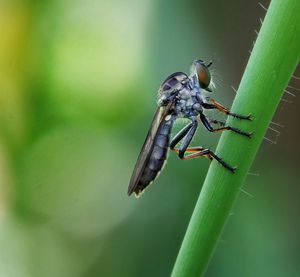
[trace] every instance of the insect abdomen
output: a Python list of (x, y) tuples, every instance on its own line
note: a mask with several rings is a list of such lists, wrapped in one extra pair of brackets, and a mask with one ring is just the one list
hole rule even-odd
[(167, 155), (170, 139), (170, 135), (173, 122), (170, 120), (164, 122), (160, 128), (153, 144), (153, 149), (148, 161), (148, 162), (142, 175), (138, 187), (139, 191), (141, 191), (147, 187), (156, 177), (159, 172), (162, 168), (165, 162)]

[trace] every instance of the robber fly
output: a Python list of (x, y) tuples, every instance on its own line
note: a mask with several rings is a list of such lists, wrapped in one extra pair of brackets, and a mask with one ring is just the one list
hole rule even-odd
[[(225, 114), (240, 119), (247, 120), (251, 120), (251, 115), (242, 115), (234, 113), (213, 99), (204, 95), (204, 90), (211, 92), (211, 77), (209, 69), (213, 62), (206, 63), (201, 60), (197, 60), (192, 63), (190, 76), (182, 72), (176, 72), (169, 76), (161, 85), (158, 92), (158, 106), (143, 146), (136, 163), (130, 182), (128, 189), (128, 196), (134, 192), (137, 197), (157, 176), (164, 164), (167, 156), (168, 148), (178, 153), (179, 158), (185, 160), (203, 156), (218, 162), (226, 169), (234, 173), (236, 168), (231, 166), (212, 151), (203, 147), (189, 147), (197, 128), (200, 121), (209, 132), (217, 132), (229, 130), (243, 136), (250, 138), (252, 134), (227, 125), (224, 122), (210, 119), (202, 112), (206, 109), (216, 109)], [(177, 118), (188, 118), (191, 122), (176, 134), (170, 142), (171, 131), (173, 124)], [(211, 124), (219, 124), (220, 128), (214, 128)], [(175, 147), (181, 140), (182, 142), (179, 148)]]

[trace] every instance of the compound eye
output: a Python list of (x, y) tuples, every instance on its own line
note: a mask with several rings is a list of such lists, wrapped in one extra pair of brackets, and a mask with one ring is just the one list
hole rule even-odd
[(206, 88), (209, 86), (211, 80), (211, 76), (209, 71), (206, 65), (203, 64), (205, 63), (201, 63), (197, 62), (195, 67), (199, 82), (201, 88), (205, 89)]

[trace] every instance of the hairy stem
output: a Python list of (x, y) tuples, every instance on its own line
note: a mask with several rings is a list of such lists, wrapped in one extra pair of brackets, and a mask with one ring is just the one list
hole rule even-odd
[(188, 227), (172, 273), (172, 277), (186, 277), (201, 276), (205, 271), (217, 242), (236, 198), (263, 139), (265, 133), (279, 103), (284, 90), (288, 83), (299, 61), (300, 55), (300, 0), (273, 0), (270, 5), (239, 87), (238, 92), (233, 104), (232, 110), (237, 113), (246, 114), (250, 113), (254, 116), (252, 122), (239, 121), (238, 119), (230, 118), (228, 123), (241, 129), (254, 132), (253, 139), (248, 139), (229, 132), (222, 134), (216, 153), (233, 165), (238, 165), (237, 173), (233, 174), (216, 163), (212, 162)]

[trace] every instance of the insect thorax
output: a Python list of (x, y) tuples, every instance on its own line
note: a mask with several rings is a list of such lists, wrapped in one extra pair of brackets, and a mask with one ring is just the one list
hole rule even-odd
[(193, 76), (189, 77), (184, 73), (178, 72), (169, 76), (162, 84), (159, 90), (159, 94), (158, 105), (162, 106), (167, 103), (174, 93), (176, 93), (175, 103), (175, 110), (179, 117), (192, 117), (198, 115), (200, 111), (202, 111), (201, 103), (203, 102), (202, 92), (199, 86), (198, 80)]

